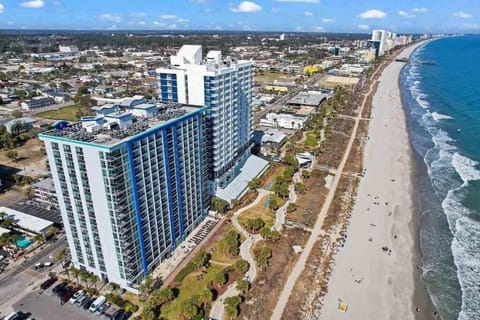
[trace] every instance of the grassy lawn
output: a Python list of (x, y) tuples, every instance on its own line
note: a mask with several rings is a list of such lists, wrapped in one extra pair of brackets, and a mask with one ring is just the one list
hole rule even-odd
[(305, 140), (306, 145), (313, 148), (317, 146), (318, 140), (316, 137), (314, 132), (307, 132), (306, 142)]
[(180, 287), (178, 287), (179, 293), (178, 297), (172, 302), (166, 305), (161, 308), (161, 318), (171, 320), (182, 320), (180, 311), (182, 302), (189, 299), (193, 295), (198, 293), (207, 287), (207, 282), (212, 281), (216, 273), (223, 270), (224, 266), (214, 265), (216, 264), (211, 264), (201, 280), (197, 280), (196, 276), (202, 273), (202, 271), (197, 271), (193, 272), (186, 276), (182, 283)]
[(271, 186), (277, 177), (283, 175), (284, 169), (285, 171), (286, 166), (282, 165), (278, 165), (274, 167), (271, 167), (266, 174), (269, 177), (266, 177), (264, 185), (262, 187), (266, 189), (267, 189), (267, 187)]
[(263, 198), (258, 205), (245, 212), (240, 215), (238, 219), (241, 224), (245, 226), (248, 219), (255, 218), (260, 218), (265, 221), (265, 225), (268, 227), (272, 227), (274, 223), (275, 219), (275, 213), (269, 208), (264, 206), (265, 202), (271, 197), (274, 197), (279, 205), (280, 208), (285, 202), (281, 199), (274, 195), (268, 195)]
[(258, 82), (271, 83), (275, 81), (275, 80), (280, 81), (287, 81), (291, 79), (293, 75), (286, 73), (264, 71), (266, 72), (260, 73), (256, 73), (255, 78), (256, 81)]
[(81, 108), (77, 105), (71, 105), (73, 106), (69, 106), (61, 108), (57, 110), (52, 110), (39, 113), (36, 116), (44, 118), (56, 120), (60, 120), (77, 121), (76, 115), (77, 111)]
[[(211, 252), (211, 259), (218, 262), (233, 264), (239, 259), (240, 259), (240, 256), (234, 257), (230, 257), (225, 254), (225, 244), (223, 240), (221, 240), (207, 246), (205, 250), (208, 252)], [(231, 229), (235, 228), (231, 227), (225, 231), (224, 234), (228, 233)], [(212, 251), (211, 248), (216, 248)]]

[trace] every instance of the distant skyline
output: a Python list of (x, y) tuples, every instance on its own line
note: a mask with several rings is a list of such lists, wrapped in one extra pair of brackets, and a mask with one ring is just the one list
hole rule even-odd
[(28, 1), (0, 0), (0, 29), (41, 29), (150, 30), (235, 30), (329, 32), (362, 32), (367, 33), (376, 28), (388, 29), (400, 33), (430, 33), (453, 32), (480, 33), (480, 2), (476, 0), (440, 0), (436, 1), (416, 0), (392, 1), (372, 0), (359, 2), (352, 0), (254, 0), (250, 1), (198, 0), (159, 0), (155, 1), (95, 0), (76, 1), (70, 0), (34, 0)]

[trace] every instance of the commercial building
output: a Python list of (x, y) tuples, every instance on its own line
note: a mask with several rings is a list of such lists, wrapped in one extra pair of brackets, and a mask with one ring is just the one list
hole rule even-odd
[(13, 119), (4, 123), (5, 128), (8, 133), (13, 134), (19, 134), (28, 131), (33, 128), (33, 124), (37, 122), (38, 121), (29, 117), (21, 117), (19, 118)]
[(372, 32), (372, 36), (371, 40), (373, 41), (377, 41), (379, 42), (378, 49), (378, 54), (379, 56), (383, 56), (386, 50), (385, 49), (387, 37), (387, 32), (384, 30), (373, 30)]
[(252, 61), (238, 61), (229, 57), (222, 57), (221, 51), (211, 51), (207, 53), (206, 57), (202, 59), (202, 47), (198, 45), (183, 45), (175, 56), (171, 56), (169, 67), (156, 69), (159, 83), (161, 101), (185, 103), (208, 107), (207, 115), (210, 122), (210, 137), (206, 137), (211, 143), (210, 154), (211, 164), (209, 168), (210, 189), (213, 194), (217, 193), (217, 188), (224, 188), (241, 172), (241, 168), (251, 155), (252, 139)]
[(293, 114), (287, 113), (268, 113), (265, 117), (260, 119), (260, 124), (261, 126), (277, 128), (293, 129), (297, 130), (302, 129), (307, 118), (306, 116), (298, 116)]
[(54, 223), (50, 221), (16, 210), (6, 207), (0, 207), (0, 212), (5, 213), (7, 217), (14, 219), (13, 229), (33, 235), (45, 235), (47, 229), (54, 225)]
[(176, 103), (157, 105), (141, 103), (126, 108), (119, 105), (96, 109), (96, 116), (84, 117), (80, 121), (61, 129), (52, 130), (39, 135), (45, 144), (68, 242), (74, 266), (94, 273), (102, 279), (114, 282), (125, 288), (135, 291), (140, 281), (168, 256), (205, 217), (209, 203), (209, 197), (204, 159), (206, 151), (204, 138), (207, 108), (197, 107)]

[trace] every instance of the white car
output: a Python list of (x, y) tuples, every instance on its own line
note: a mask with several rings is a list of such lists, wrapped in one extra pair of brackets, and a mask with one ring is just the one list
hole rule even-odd
[(53, 266), (53, 262), (45, 262), (44, 265), (44, 267), (48, 267)]
[(77, 300), (78, 299), (86, 293), (82, 290), (80, 290), (78, 291), (70, 298), (69, 302), (70, 304), (74, 304)]

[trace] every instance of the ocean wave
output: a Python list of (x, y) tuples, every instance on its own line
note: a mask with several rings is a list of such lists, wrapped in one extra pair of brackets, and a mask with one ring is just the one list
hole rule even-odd
[(452, 244), (452, 250), (454, 254), (454, 259), (457, 266), (458, 277), (461, 285), (462, 295), (462, 305), (458, 320), (465, 320), (480, 319), (480, 295), (478, 285), (480, 282), (480, 241), (477, 240), (480, 233), (480, 222), (467, 217), (461, 217), (456, 222), (456, 232)]
[(434, 113), (431, 113), (433, 119), (436, 121), (444, 120), (453, 119), (453, 118), (447, 115), (436, 112), (432, 112)]
[(480, 180), (480, 171), (474, 167), (479, 163), (471, 159), (456, 152), (453, 154), (452, 161), (452, 165), (456, 171), (463, 181), (462, 187), (468, 186), (468, 181)]

